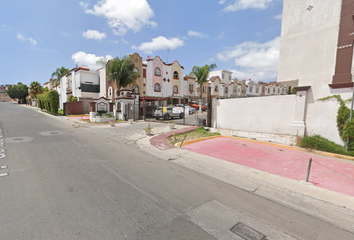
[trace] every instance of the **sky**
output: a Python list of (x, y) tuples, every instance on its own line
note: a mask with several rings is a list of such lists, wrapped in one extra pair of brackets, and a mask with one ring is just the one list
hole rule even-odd
[(171, 63), (176, 60), (184, 67), (184, 73), (189, 74), (193, 67), (215, 63), (218, 70), (233, 71), (233, 77), (240, 79), (251, 79), (255, 81), (272, 81), (277, 79), (281, 25), (282, 0), (128, 0), (14, 0), (1, 2), (0, 13), (0, 64), (1, 68), (0, 85), (23, 83), (29, 85), (33, 80), (43, 84), (49, 81), (53, 72), (62, 66), (71, 69), (78, 65), (84, 65), (94, 70), (98, 69), (96, 62), (100, 57), (111, 58), (119, 57), (136, 52), (145, 60), (149, 57), (160, 56), (164, 62)]

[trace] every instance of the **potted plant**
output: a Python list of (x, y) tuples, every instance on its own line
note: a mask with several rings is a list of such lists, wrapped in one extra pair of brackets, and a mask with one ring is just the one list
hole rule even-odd
[(173, 120), (169, 120), (168, 124), (170, 129), (172, 129), (170, 130), (174, 129), (175, 125), (175, 121)]
[(150, 122), (146, 128), (144, 128), (145, 133), (147, 136), (151, 135), (152, 129), (153, 129), (150, 124)]
[(109, 123), (110, 121), (110, 126), (113, 127), (115, 126), (115, 122), (117, 121), (114, 120), (110, 120)]

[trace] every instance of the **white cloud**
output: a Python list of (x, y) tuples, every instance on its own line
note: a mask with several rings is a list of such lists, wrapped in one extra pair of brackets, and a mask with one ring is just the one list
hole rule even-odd
[(122, 0), (99, 0), (96, 5), (94, 5), (92, 9), (88, 8), (89, 3), (80, 2), (80, 5), (85, 9), (85, 13), (94, 15), (106, 18), (110, 27), (114, 28), (114, 34), (119, 35), (125, 35), (128, 30), (132, 30), (136, 32), (140, 31), (143, 26), (156, 26), (157, 24), (153, 21), (149, 20), (154, 16), (154, 13), (147, 1), (148, 0), (136, 0), (132, 1)]
[(208, 38), (208, 35), (198, 32), (191, 30), (188, 31), (188, 36), (196, 37), (201, 38)]
[(128, 44), (129, 42), (127, 40), (123, 39), (120, 40), (125, 44)]
[(219, 3), (221, 5), (225, 4), (226, 0), (220, 0)]
[(80, 51), (75, 53), (72, 56), (72, 60), (77, 64), (80, 66), (82, 65), (86, 66), (92, 70), (94, 70), (102, 67), (98, 65), (96, 63), (100, 58), (104, 57), (109, 60), (109, 59), (113, 59), (111, 55), (103, 56), (97, 56), (94, 54), (89, 54), (82, 51)]
[(282, 17), (282, 14), (280, 14), (275, 16), (274, 15), (274, 19), (280, 19), (281, 21)]
[(217, 39), (221, 39), (225, 36), (225, 32), (221, 32), (218, 36)]
[(265, 9), (273, 2), (278, 0), (234, 0), (234, 3), (227, 6), (223, 9), (223, 11), (228, 12), (232, 12), (240, 10), (244, 10), (250, 8), (261, 9)]
[(240, 79), (246, 79), (250, 78), (257, 81), (266, 80), (276, 79), (277, 77), (279, 55), (280, 37), (277, 37), (272, 40), (265, 43), (249, 42), (245, 42), (240, 44), (221, 53), (217, 54), (217, 58), (222, 61), (228, 61), (232, 58), (234, 60), (236, 69), (232, 71), (235, 73), (232, 75)]
[(88, 39), (92, 39), (101, 41), (102, 39), (106, 38), (106, 34), (104, 33), (102, 33), (96, 30), (88, 30), (85, 32), (83, 32), (83, 37)]
[(0, 26), (0, 31), (6, 31), (10, 29), (7, 25), (3, 24), (1, 25)]
[(118, 44), (120, 42), (118, 40), (114, 40), (110, 39), (109, 41), (108, 39), (108, 43), (114, 44)]
[(152, 54), (153, 51), (160, 50), (175, 49), (184, 45), (184, 41), (178, 38), (171, 38), (167, 39), (167, 38), (163, 36), (158, 36), (160, 37), (153, 38), (151, 42), (145, 42), (138, 46), (133, 45), (132, 48), (135, 50), (139, 50), (144, 52), (145, 53)]
[(61, 34), (62, 35), (68, 37), (66, 36), (70, 36), (70, 33), (66, 32), (60, 32)]
[(30, 37), (25, 37), (25, 36), (21, 34), (17, 34), (17, 39), (21, 40), (22, 41), (27, 41), (33, 46), (35, 46), (37, 43), (38, 42), (34, 39)]

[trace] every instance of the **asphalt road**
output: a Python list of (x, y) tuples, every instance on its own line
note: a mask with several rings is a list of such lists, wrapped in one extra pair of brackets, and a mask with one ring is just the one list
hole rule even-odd
[(238, 223), (239, 234), (252, 234), (259, 237), (251, 228), (267, 236), (267, 239), (354, 239), (354, 234), (319, 220), (306, 214), (306, 209), (300, 212), (205, 176), (174, 163), (159, 159), (137, 149), (133, 143), (128, 145), (82, 129), (73, 127), (65, 117), (55, 117), (34, 111), (25, 107), (10, 103), (0, 103), (0, 129), (5, 143), (0, 149), (5, 154), (0, 159), (0, 166), (8, 166), (0, 170), (0, 239), (183, 239), (243, 239), (229, 229)]

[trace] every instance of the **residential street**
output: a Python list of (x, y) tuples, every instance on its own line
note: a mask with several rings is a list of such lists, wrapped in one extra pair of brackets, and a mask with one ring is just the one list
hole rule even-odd
[[(339, 226), (343, 216), (338, 212), (337, 227), (308, 213), (305, 206), (310, 200), (305, 198), (298, 204), (305, 207), (301, 210), (295, 209), (276, 202), (205, 175), (150, 153), (140, 148), (132, 141), (105, 133), (111, 131), (110, 127), (86, 129), (81, 127), (64, 117), (56, 117), (40, 112), (36, 109), (11, 103), (0, 103), (0, 128), (4, 144), (0, 146), (0, 165), (8, 168), (0, 168), (0, 239), (7, 239), (150, 239), (154, 240), (177, 239), (245, 239), (229, 230), (239, 222), (249, 227), (238, 232), (252, 232), (249, 228), (257, 229), (258, 234), (248, 239), (260, 239), (264, 235), (268, 240), (289, 239), (333, 239), (350, 240), (354, 239), (354, 231), (344, 230)], [(129, 124), (121, 130), (136, 134)], [(328, 209), (329, 214), (333, 214), (333, 209)], [(140, 138), (147, 138), (141, 134)]]

